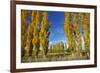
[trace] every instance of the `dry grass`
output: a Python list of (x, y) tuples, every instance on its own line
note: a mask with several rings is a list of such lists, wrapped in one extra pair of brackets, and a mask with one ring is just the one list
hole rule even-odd
[(44, 57), (44, 56), (40, 54), (36, 57), (37, 56), (26, 56), (25, 58), (25, 55), (22, 59), (22, 62), (26, 63), (33, 62), (42, 62), (55, 61), (68, 61), (71, 60), (69, 61), (74, 60), (84, 60), (88, 59), (86, 53), (85, 55), (81, 55), (80, 57), (80, 55), (76, 53), (72, 54), (70, 54), (64, 53), (66, 54), (62, 53), (48, 53), (47, 56)]

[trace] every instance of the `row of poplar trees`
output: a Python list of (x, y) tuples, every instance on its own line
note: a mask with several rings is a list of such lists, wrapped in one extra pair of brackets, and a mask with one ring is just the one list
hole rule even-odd
[[(29, 56), (31, 55), (38, 56), (40, 50), (42, 50), (42, 53), (45, 57), (46, 55), (48, 50), (49, 42), (49, 37), (50, 33), (49, 31), (50, 25), (48, 19), (48, 12), (46, 11), (41, 12), (43, 11), (32, 11), (30, 14), (29, 11), (23, 10), (22, 12), (22, 16), (21, 21), (22, 19), (21, 23), (22, 21), (21, 26), (21, 44), (22, 52), (22, 56)], [(28, 19), (30, 15), (31, 13), (32, 20), (31, 24), (28, 23)]]
[[(84, 47), (86, 51), (88, 57), (89, 57), (90, 51), (90, 14), (88, 13), (87, 12), (84, 16), (83, 13), (72, 13), (66, 12), (65, 15), (65, 20), (64, 27), (66, 35), (66, 36), (68, 39), (68, 49), (73, 53), (77, 51), (78, 51), (79, 55), (82, 55), (82, 43), (84, 40)], [(70, 21), (73, 20), (73, 23)], [(83, 36), (83, 40), (82, 42), (82, 38)], [(80, 25), (79, 23), (80, 21)]]
[[(48, 38), (49, 39), (50, 32), (49, 31), (50, 25), (48, 19), (48, 12), (46, 11), (32, 11), (31, 15), (32, 19), (32, 21), (30, 25), (28, 22), (28, 20), (27, 20), (30, 15), (29, 11), (23, 10), (21, 14), (22, 15), (21, 22), (21, 44), (22, 52), (22, 56), (24, 55), (26, 56), (33, 55), (37, 56), (41, 48), (43, 55), (46, 55), (48, 51), (49, 42)], [(90, 14), (88, 13), (85, 14), (85, 18), (83, 14), (84, 13), (72, 13), (66, 12), (65, 15), (64, 29), (65, 29), (66, 36), (68, 39), (68, 49), (73, 53), (77, 51), (78, 51), (79, 55), (82, 55), (82, 43), (84, 40), (84, 44), (87, 55), (89, 58), (90, 50)], [(70, 21), (73, 20), (73, 23)], [(82, 39), (83, 36), (83, 41)], [(80, 25), (79, 23), (80, 21)]]

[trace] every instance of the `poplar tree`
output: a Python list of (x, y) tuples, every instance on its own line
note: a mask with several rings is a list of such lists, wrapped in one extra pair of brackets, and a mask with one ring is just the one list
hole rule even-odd
[(29, 15), (29, 12), (26, 10), (22, 10), (21, 13), (21, 50), (22, 50), (21, 54), (23, 57), (25, 53), (25, 49), (24, 49), (26, 45), (26, 41), (27, 35), (26, 31), (28, 27), (28, 24), (27, 19)]
[(85, 14), (85, 16), (84, 18), (82, 13), (80, 13), (78, 14), (79, 18), (80, 22), (81, 22), (82, 28), (82, 34), (84, 39), (84, 43), (85, 49), (87, 53), (88, 58), (89, 57), (90, 51), (90, 14), (88, 13)]
[[(73, 18), (73, 28), (74, 28), (74, 35), (73, 35), (75, 38), (74, 39), (76, 40), (72, 42), (76, 42), (76, 44), (75, 45), (77, 45), (78, 50), (80, 54), (82, 53), (82, 40), (81, 40), (81, 32), (80, 32), (80, 28), (78, 23), (78, 20), (75, 13), (72, 13), (72, 18)], [(74, 44), (73, 45), (74, 45)], [(75, 47), (76, 47), (76, 46)]]
[(86, 13), (85, 26), (85, 47), (87, 54), (88, 59), (90, 55), (90, 14), (88, 13)]
[[(40, 25), (40, 12), (38, 11), (36, 11), (36, 14), (35, 19), (33, 18), (34, 23), (32, 24), (34, 24), (33, 29), (33, 37), (32, 41), (33, 47), (33, 52), (35, 55), (36, 57), (38, 55), (40, 46), (39, 34), (40, 28), (39, 29)], [(34, 20), (35, 20), (35, 21), (34, 22)]]
[(42, 20), (40, 34), (39, 32), (40, 42), (40, 47), (42, 48), (42, 52), (44, 56), (46, 56), (48, 51), (49, 42), (49, 38), (50, 32), (49, 31), (50, 25), (48, 19), (48, 13), (49, 12), (45, 11), (44, 10)]
[(66, 36), (68, 39), (68, 50), (71, 52), (73, 48), (73, 42), (72, 44), (73, 40), (73, 26), (70, 22), (70, 14), (71, 13), (67, 12), (65, 14), (65, 19), (64, 28), (66, 35)]
[(34, 24), (35, 20), (35, 17), (36, 11), (32, 11), (32, 23), (28, 25), (27, 34), (27, 38), (26, 39), (28, 40), (26, 40), (25, 53), (26, 56), (32, 55), (32, 50), (33, 46), (32, 42), (33, 36), (33, 31), (34, 27), (33, 29), (35, 22)]

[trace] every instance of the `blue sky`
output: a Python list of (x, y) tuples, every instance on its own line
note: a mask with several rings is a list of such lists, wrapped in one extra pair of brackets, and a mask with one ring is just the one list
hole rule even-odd
[(51, 35), (50, 33), (49, 39), (50, 43), (54, 43), (52, 44), (58, 43), (62, 41), (65, 41), (63, 42), (67, 41), (67, 40), (64, 29), (64, 24), (65, 16), (65, 12), (59, 12), (53, 11), (49, 11), (48, 14), (49, 21), (51, 24), (51, 28), (50, 29)]

